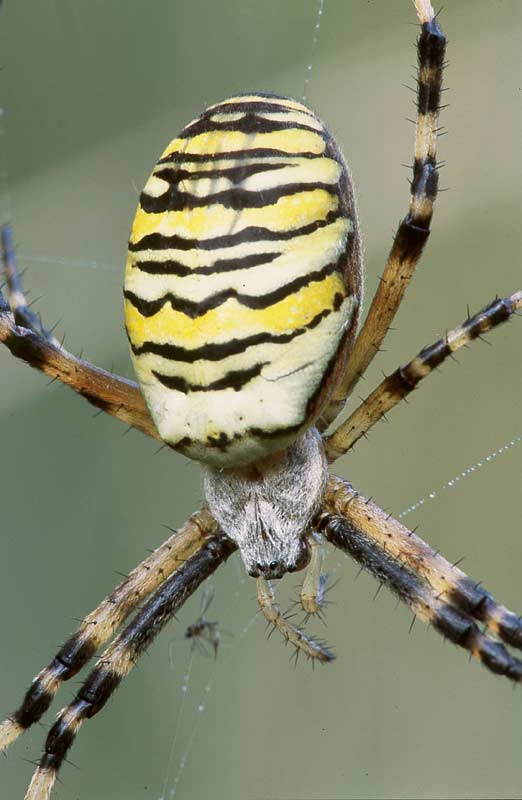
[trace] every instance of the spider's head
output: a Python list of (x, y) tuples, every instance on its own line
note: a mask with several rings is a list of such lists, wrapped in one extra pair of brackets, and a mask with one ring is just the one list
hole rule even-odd
[(300, 570), (307, 565), (310, 557), (304, 536), (319, 505), (326, 485), (327, 466), (321, 439), (316, 429), (310, 429), (285, 452), (247, 469), (219, 471), (205, 467), (204, 487), (206, 497), (212, 513), (226, 534), (238, 545), (247, 571), (252, 577), (281, 578), (285, 573)]
[(288, 572), (294, 572), (302, 569), (308, 565), (310, 558), (308, 547), (302, 536), (303, 530), (293, 528), (286, 531), (280, 524), (271, 524), (270, 520), (273, 510), (273, 506), (263, 509), (263, 505), (260, 500), (257, 511), (253, 509), (257, 524), (256, 535), (249, 540), (247, 546), (240, 547), (243, 560), (247, 571), (250, 576), (255, 578), (262, 577), (268, 580), (281, 578)]

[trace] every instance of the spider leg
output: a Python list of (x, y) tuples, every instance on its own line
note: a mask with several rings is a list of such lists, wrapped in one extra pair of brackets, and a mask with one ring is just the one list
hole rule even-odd
[(215, 534), (205, 540), (204, 544), (185, 561), (176, 572), (164, 581), (133, 620), (116, 638), (104, 653), (70, 705), (61, 711), (47, 738), (44, 752), (26, 795), (26, 800), (48, 800), (61, 765), (82, 723), (97, 714), (135, 665), (137, 661), (165, 625), (199, 586), (235, 549), (234, 543), (223, 534)]
[(0, 234), (2, 253), (2, 260), (6, 282), (9, 303), (16, 324), (38, 333), (50, 344), (56, 347), (60, 347), (59, 341), (43, 325), (38, 315), (33, 312), (26, 298), (16, 260), (12, 229), (10, 225), (4, 224), (0, 230)]
[(420, 351), (418, 355), (404, 367), (400, 367), (382, 381), (379, 385), (325, 441), (326, 454), (331, 463), (345, 453), (391, 409), (415, 389), (419, 383), (456, 351), (478, 337), (511, 318), (516, 311), (522, 308), (522, 290), (504, 299), (497, 299), (436, 342)]
[(308, 532), (305, 537), (311, 555), (310, 562), (306, 570), (300, 594), (301, 605), (306, 615), (305, 622), (311, 616), (320, 613), (322, 600), (324, 600), (324, 589), (326, 577), (321, 572), (322, 565), (324, 560), (324, 551), (322, 539), (319, 535), (313, 532)]
[(268, 623), (279, 630), (285, 640), (293, 645), (297, 652), (302, 651), (309, 659), (325, 662), (331, 662), (335, 657), (325, 646), (308, 636), (304, 632), (294, 625), (283, 615), (275, 601), (274, 594), (270, 583), (263, 578), (259, 577), (256, 582), (258, 602), (261, 610)]
[[(320, 522), (320, 529), (330, 542), (351, 555), (400, 597), (420, 619), (430, 624), (441, 634), (469, 652), (491, 671), (505, 676), (516, 682), (522, 682), (522, 661), (512, 656), (501, 643), (492, 638), (491, 632), (506, 644), (522, 650), (522, 623), (518, 616), (494, 601), (491, 595), (400, 523), (391, 517), (370, 501), (361, 496), (346, 482), (332, 476), (329, 481), (323, 508), (325, 513)], [(480, 632), (478, 622), (486, 624), (487, 632)]]
[(2, 248), (2, 258), (13, 310), (0, 292), (0, 340), (10, 351), (15, 356), (54, 379), (58, 379), (100, 409), (157, 440), (161, 441), (146, 408), (145, 403), (136, 383), (105, 371), (73, 355), (63, 348), (24, 304), (25, 300), (15, 262), (12, 245), (12, 235), (8, 225), (1, 228)]
[(203, 510), (193, 515), (180, 530), (176, 532), (132, 571), (126, 579), (87, 616), (77, 631), (70, 637), (50, 663), (34, 679), (18, 709), (0, 724), (0, 751), (5, 749), (28, 728), (42, 717), (63, 682), (73, 677), (114, 633), (129, 615), (140, 603), (202, 546), (208, 538), (216, 532), (217, 525), (207, 511)]
[(398, 227), (379, 286), (349, 358), (344, 377), (335, 391), (322, 419), (324, 427), (334, 420), (344, 405), (346, 398), (376, 355), (398, 309), (429, 235), (430, 226), (438, 185), (436, 146), (446, 40), (442, 33), (429, 2), (417, 0), (416, 7), (422, 29), (417, 44), (418, 59), (417, 100), (417, 114), (415, 140), (415, 154), (409, 211)]

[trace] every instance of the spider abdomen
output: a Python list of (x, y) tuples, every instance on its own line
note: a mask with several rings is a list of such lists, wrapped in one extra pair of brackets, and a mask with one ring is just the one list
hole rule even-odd
[(137, 375), (152, 416), (163, 439), (192, 458), (220, 467), (247, 464), (288, 445), (319, 416), (340, 372), (356, 326), (360, 301), (360, 253), (355, 206), (349, 177), (341, 153), (318, 118), (298, 102), (265, 95), (235, 97), (209, 108), (167, 146), (142, 193), (131, 233), (125, 285), (126, 324)]

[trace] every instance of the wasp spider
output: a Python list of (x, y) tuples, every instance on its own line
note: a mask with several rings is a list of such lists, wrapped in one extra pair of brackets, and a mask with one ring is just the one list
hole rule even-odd
[(511, 317), (522, 305), (522, 291), (489, 304), (389, 376), (332, 433), (327, 431), (377, 352), (399, 306), (428, 237), (438, 182), (436, 145), (446, 42), (428, 0), (415, 0), (420, 23), (415, 154), (409, 211), (396, 232), (383, 276), (361, 330), (357, 333), (361, 304), (361, 248), (355, 203), (349, 173), (339, 149), (318, 117), (301, 103), (273, 95), (247, 93), (211, 106), (166, 147), (142, 193), (130, 238), (124, 293), (126, 327), (140, 387), (71, 355), (46, 331), (26, 303), (16, 270), (9, 227), (2, 230), (9, 303), (0, 300), (0, 337), (12, 354), (69, 386), (100, 409), (202, 463), (207, 504), (143, 562), (85, 620), (33, 682), (19, 708), (0, 725), (0, 749), (4, 749), (45, 713), (62, 682), (75, 675), (135, 610), (135, 616), (102, 653), (94, 669), (50, 731), (26, 798), (48, 798), (62, 763), (82, 723), (99, 712), (148, 645), (196, 588), (237, 548), (249, 574), (257, 579), (259, 605), (268, 622), (308, 658), (328, 663), (334, 656), (281, 613), (269, 581), (308, 566), (300, 600), (307, 615), (319, 612), (325, 596), (319, 547), (322, 537), (351, 556), (389, 588), (419, 617), (497, 674), (521, 682), (522, 664), (507, 647), (522, 649), (522, 622), (486, 591), (328, 468), (454, 351)]

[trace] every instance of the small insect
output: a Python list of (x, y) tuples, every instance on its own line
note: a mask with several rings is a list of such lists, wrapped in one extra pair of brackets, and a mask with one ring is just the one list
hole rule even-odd
[(213, 588), (208, 588), (203, 592), (201, 601), (200, 614), (196, 622), (188, 626), (185, 632), (185, 638), (191, 640), (192, 645), (192, 649), (198, 648), (202, 653), (206, 654), (205, 643), (208, 643), (212, 648), (216, 659), (221, 639), (221, 634), (219, 628), (219, 622), (206, 619), (205, 615), (214, 597), (214, 592)]

